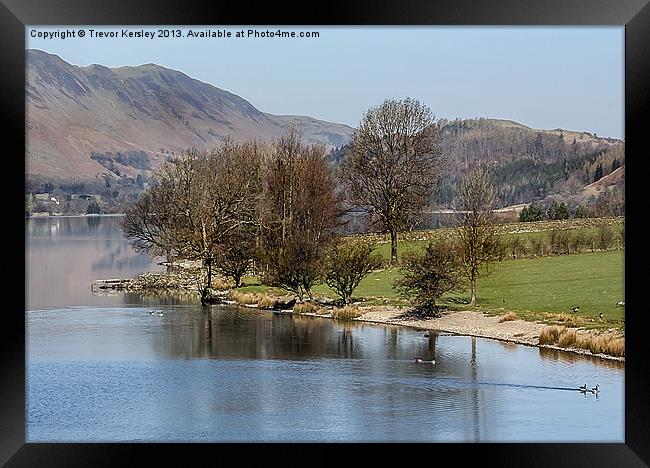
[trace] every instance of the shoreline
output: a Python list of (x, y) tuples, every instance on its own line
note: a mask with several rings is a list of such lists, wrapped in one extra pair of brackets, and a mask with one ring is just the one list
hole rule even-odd
[[(440, 317), (420, 317), (413, 315), (411, 309), (385, 305), (359, 306), (360, 316), (349, 319), (351, 321), (410, 327), (415, 329), (466, 336), (471, 336), (508, 342), (521, 345), (565, 351), (577, 354), (615, 361), (624, 362), (626, 358), (602, 353), (594, 353), (587, 349), (572, 347), (561, 347), (556, 344), (540, 344), (540, 334), (548, 325), (543, 323), (518, 319), (499, 322), (503, 315), (493, 315), (479, 311), (463, 310), (443, 311)], [(158, 295), (163, 295), (176, 291), (186, 293), (192, 288), (190, 276), (186, 277), (183, 273), (149, 273), (127, 280), (123, 288), (117, 288), (123, 291), (152, 293)], [(276, 309), (271, 307), (258, 307), (257, 303), (249, 304), (232, 300), (230, 289), (219, 289), (217, 295), (222, 298), (213, 305), (232, 306), (258, 309), (276, 313), (293, 314), (293, 308)], [(296, 315), (316, 317), (337, 320), (331, 314), (332, 306), (326, 306), (327, 313), (305, 312)], [(611, 329), (598, 336), (624, 338), (624, 334), (615, 329)], [(581, 335), (592, 335), (592, 331), (571, 327), (565, 327)], [(95, 291), (95, 283), (103, 280), (95, 280), (91, 286)]]
[[(595, 354), (587, 350), (579, 348), (565, 348), (554, 345), (539, 344), (539, 334), (547, 325), (534, 322), (530, 322), (518, 319), (499, 323), (500, 316), (489, 316), (481, 312), (469, 311), (454, 311), (444, 312), (442, 317), (422, 319), (408, 316), (408, 309), (403, 309), (387, 306), (371, 306), (358, 308), (364, 314), (350, 321), (409, 327), (420, 330), (462, 336), (469, 336), (503, 341), (526, 346), (551, 349), (620, 362), (625, 362), (625, 358), (603, 354)], [(337, 320), (329, 314), (321, 314), (310, 312), (299, 315)], [(255, 308), (264, 310), (275, 311), (272, 309), (267, 309), (236, 303), (238, 307)], [(281, 310), (282, 313), (291, 314), (291, 310)]]
[(126, 215), (123, 213), (107, 213), (105, 214), (77, 214), (65, 215), (61, 214), (53, 215), (33, 215), (24, 217), (26, 220), (31, 219), (54, 218), (64, 218), (81, 217), (85, 218), (94, 217), (122, 217)]
[[(622, 362), (625, 362), (625, 358), (603, 354), (595, 354), (587, 350), (579, 348), (565, 348), (555, 345), (539, 344), (539, 334), (547, 325), (535, 322), (531, 322), (518, 319), (499, 323), (500, 316), (489, 316), (481, 312), (469, 311), (452, 311), (443, 314), (442, 318), (396, 320), (392, 318), (366, 318), (367, 313), (354, 320), (362, 322), (403, 326), (418, 329), (444, 333), (461, 336), (470, 336), (508, 342), (528, 346), (571, 352), (582, 355)], [(392, 307), (392, 313), (398, 316), (405, 312)]]

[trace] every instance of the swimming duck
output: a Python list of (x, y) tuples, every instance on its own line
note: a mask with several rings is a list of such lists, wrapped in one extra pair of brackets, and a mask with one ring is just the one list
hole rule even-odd
[(435, 364), (435, 360), (424, 360), (418, 357), (416, 357), (415, 360), (416, 363), (422, 363)]
[(572, 311), (572, 312), (576, 313), (579, 312), (580, 309), (579, 306), (576, 306), (571, 309)]
[(149, 315), (154, 315), (155, 313), (155, 311), (153, 310), (149, 312)]
[(158, 316), (162, 317), (163, 315), (164, 317), (164, 313), (163, 311), (159, 311), (158, 314)]
[(587, 390), (587, 385), (585, 384), (581, 386), (580, 385), (579, 390), (582, 392), (586, 392)]
[(597, 383), (596, 386), (591, 389), (591, 392), (595, 394), (598, 394), (599, 392), (599, 386)]

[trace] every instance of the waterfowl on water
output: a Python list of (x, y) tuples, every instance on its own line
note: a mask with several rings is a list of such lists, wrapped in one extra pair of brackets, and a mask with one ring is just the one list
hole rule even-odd
[(149, 312), (149, 315), (154, 315), (155, 313), (155, 311), (153, 310)]
[(587, 391), (587, 384), (585, 384), (579, 387), (579, 389), (580, 391), (585, 392)]
[(158, 314), (158, 316), (162, 316), (160, 317), (164, 316), (164, 312), (163, 311), (159, 311)]
[(571, 309), (573, 313), (574, 312), (579, 312), (580, 309), (579, 306), (576, 306)]
[(419, 357), (416, 357), (415, 360), (416, 363), (424, 363), (435, 364), (435, 360), (423, 360)]
[(597, 383), (596, 386), (591, 389), (591, 392), (595, 394), (598, 394), (599, 392), (599, 386)]

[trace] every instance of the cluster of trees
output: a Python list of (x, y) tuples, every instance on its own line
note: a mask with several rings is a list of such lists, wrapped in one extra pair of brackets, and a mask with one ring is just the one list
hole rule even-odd
[(136, 151), (118, 152), (114, 153), (110, 152), (100, 153), (92, 151), (90, 157), (99, 163), (111, 172), (118, 176), (122, 176), (119, 166), (132, 167), (141, 170), (147, 171), (151, 170), (151, 166), (150, 159), (146, 152), (142, 151)]
[[(519, 222), (528, 222), (541, 221), (546, 219), (551, 220), (557, 220), (568, 219), (572, 216), (565, 202), (558, 203), (554, 199), (546, 210), (540, 202), (534, 202), (529, 205), (524, 207), (520, 213), (519, 218)], [(579, 204), (573, 212), (573, 217), (578, 218), (586, 218), (589, 216), (589, 212), (585, 205)]]
[(122, 224), (125, 236), (131, 239), (135, 249), (158, 255), (166, 255), (170, 260), (179, 259), (200, 260), (204, 267), (204, 275), (199, 285), (202, 302), (208, 299), (212, 280), (214, 260), (225, 256), (229, 248), (237, 244), (237, 237), (244, 237), (246, 232), (254, 227), (261, 184), (261, 151), (256, 143), (239, 144), (226, 140), (222, 146), (207, 150), (193, 150), (172, 159), (159, 168), (157, 185), (144, 192), (140, 200), (128, 210)]
[(242, 277), (254, 267), (264, 283), (281, 287), (294, 293), (301, 301), (307, 297), (313, 299), (313, 287), (321, 281), (331, 286), (346, 303), (350, 301), (353, 291), (368, 272), (378, 267), (381, 261), (372, 254), (374, 246), (361, 243), (351, 244), (341, 243), (337, 233), (344, 213), (343, 198), (334, 179), (335, 175), (323, 145), (304, 146), (298, 129), (290, 128), (284, 135), (268, 144), (255, 142), (239, 143), (228, 140), (213, 149), (194, 150), (173, 158), (158, 170), (158, 183), (144, 193), (141, 199), (127, 213), (123, 221), (124, 232), (137, 250), (174, 259), (201, 260), (204, 268), (199, 288), (202, 303), (209, 302), (213, 272), (217, 272), (234, 280), (236, 287), (241, 285)]
[(569, 211), (564, 201), (558, 204), (554, 199), (547, 210), (547, 218), (550, 220), (554, 220), (569, 219)]
[(589, 208), (589, 214), (594, 217), (625, 216), (625, 189), (624, 184), (613, 186), (605, 190), (603, 190), (596, 196), (592, 197), (588, 200)]
[[(341, 241), (344, 215), (352, 210), (367, 212), (374, 225), (390, 235), (391, 245), (390, 264), (398, 265), (398, 237), (402, 231), (409, 229), (436, 192), (449, 160), (439, 123), (435, 122), (430, 109), (419, 102), (408, 98), (401, 101), (389, 100), (365, 113), (349, 144), (329, 155), (323, 145), (304, 145), (299, 130), (290, 127), (281, 137), (268, 142), (237, 142), (227, 139), (219, 146), (208, 149), (193, 149), (184, 154), (170, 157), (156, 172), (156, 181), (127, 212), (123, 222), (124, 233), (138, 250), (167, 256), (169, 260), (186, 259), (200, 260), (203, 267), (198, 287), (203, 304), (210, 302), (212, 278), (215, 272), (231, 277), (239, 287), (245, 274), (253, 270), (265, 284), (278, 286), (294, 293), (299, 300), (312, 300), (314, 285), (325, 283), (348, 304), (362, 278), (381, 264), (370, 243)], [(469, 160), (453, 199), (455, 210), (461, 213), (452, 239), (432, 242), (423, 253), (407, 255), (401, 263), (402, 278), (395, 286), (421, 310), (431, 312), (442, 294), (468, 285), (471, 292), (470, 304), (475, 306), (477, 278), (489, 273), (491, 265), (506, 255), (506, 247), (497, 234), (494, 210), (500, 202), (490, 164)], [(554, 139), (546, 134), (526, 150), (540, 156)], [(568, 218), (567, 205), (554, 203), (545, 214), (553, 219)], [(539, 204), (525, 208), (525, 218), (538, 219), (545, 215)]]
[[(490, 119), (442, 120), (436, 121), (441, 145), (448, 150), (447, 157), (452, 162), (446, 175), (437, 186), (428, 202), (440, 206), (451, 206), (454, 201), (456, 188), (462, 179), (473, 167), (480, 165), (488, 168), (493, 183), (497, 189), (497, 198), (501, 205), (521, 204), (532, 199), (541, 199), (551, 194), (578, 193), (587, 185), (607, 175), (625, 163), (624, 144), (612, 139), (597, 139), (592, 135), (586, 134), (570, 140), (559, 130), (552, 132), (540, 132), (512, 123)], [(347, 147), (331, 150), (329, 158), (337, 166), (345, 160)]]
[(560, 204), (554, 199), (546, 209), (541, 202), (536, 201), (524, 207), (519, 215), (519, 222), (530, 222), (548, 220), (557, 220), (568, 219), (572, 217), (577, 218), (599, 217), (624, 216), (624, 188), (615, 186), (608, 190), (604, 190), (599, 196), (592, 199), (588, 205), (582, 204), (577, 205), (572, 211), (563, 200)]
[(123, 223), (124, 234), (138, 250), (175, 259), (200, 259), (204, 268), (199, 288), (202, 302), (209, 302), (212, 276), (215, 271), (232, 278), (238, 286), (244, 274), (253, 267), (264, 283), (279, 286), (294, 293), (300, 300), (313, 298), (313, 286), (325, 282), (347, 302), (363, 277), (380, 264), (371, 244), (342, 243), (339, 237), (344, 215), (349, 209), (365, 210), (391, 236), (391, 264), (398, 262), (398, 236), (425, 205), (441, 175), (445, 160), (437, 127), (429, 108), (409, 98), (402, 101), (390, 100), (367, 111), (346, 150), (346, 156), (337, 171), (322, 145), (303, 145), (299, 130), (291, 128), (281, 137), (268, 143), (253, 142), (241, 143), (225, 140), (222, 145), (211, 149), (193, 150), (170, 159), (157, 170), (157, 181), (126, 214)]
[(92, 200), (88, 206), (86, 210), (86, 214), (101, 214), (102, 211), (100, 207), (95, 200)]
[(584, 176), (584, 180), (588, 183), (595, 182), (619, 168), (625, 163), (625, 149), (624, 144), (620, 144), (608, 148), (598, 152), (592, 160), (585, 161), (583, 166)]
[(67, 215), (90, 214), (101, 214), (104, 210), (93, 197), (89, 196), (83, 197), (78, 197), (68, 194), (60, 194), (57, 192), (49, 192), (47, 198), (37, 198), (35, 194), (29, 192), (25, 196), (25, 216), (28, 217), (36, 213), (47, 213), (51, 215), (60, 214)]

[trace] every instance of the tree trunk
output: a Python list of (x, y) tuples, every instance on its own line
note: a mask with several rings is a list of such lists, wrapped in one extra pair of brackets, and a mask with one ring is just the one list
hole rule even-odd
[(476, 303), (476, 275), (473, 271), (471, 274), (470, 280), (471, 286), (471, 294), (470, 305), (475, 307)]
[(390, 230), (391, 244), (391, 257), (390, 264), (393, 266), (397, 265), (397, 257), (398, 253), (397, 252), (398, 248), (397, 237), (397, 233), (395, 229), (391, 228)]
[(207, 306), (207, 301), (211, 285), (212, 269), (212, 259), (209, 255), (205, 260), (207, 267), (207, 280), (202, 292), (201, 297), (201, 302), (203, 306)]

